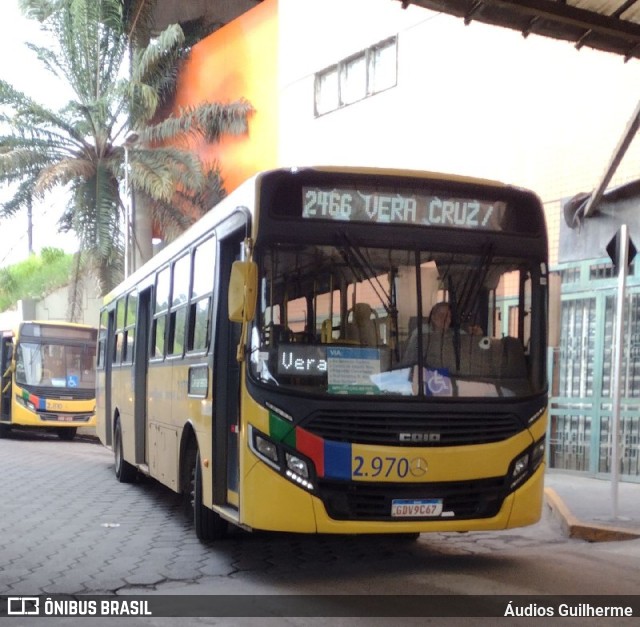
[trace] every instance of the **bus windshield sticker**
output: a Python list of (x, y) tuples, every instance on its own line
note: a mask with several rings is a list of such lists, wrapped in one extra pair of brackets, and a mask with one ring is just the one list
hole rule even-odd
[(423, 377), (425, 389), (425, 394), (428, 396), (444, 396), (448, 397), (453, 396), (453, 390), (452, 381), (449, 375), (449, 370), (446, 368), (425, 368), (423, 371)]
[(302, 219), (311, 219), (414, 225), (496, 231), (503, 231), (506, 206), (505, 201), (489, 201), (462, 197), (360, 188), (347, 189), (343, 188), (326, 189), (315, 187), (302, 187)]
[(379, 389), (373, 382), (373, 377), (380, 374), (380, 351), (375, 348), (341, 347), (329, 347), (327, 351), (328, 379), (328, 392), (334, 394), (379, 394)]
[(383, 372), (376, 375), (372, 375), (371, 379), (382, 393), (397, 394), (408, 396), (414, 395), (412, 381), (411, 377), (412, 373), (412, 369), (408, 367), (400, 369)]

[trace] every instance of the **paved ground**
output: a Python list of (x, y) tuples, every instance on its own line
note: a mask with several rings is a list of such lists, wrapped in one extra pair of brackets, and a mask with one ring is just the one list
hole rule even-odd
[[(440, 574), (463, 564), (466, 556), (478, 553), (485, 555), (510, 549), (524, 553), (563, 542), (558, 526), (546, 523), (530, 528), (496, 533), (423, 535), (418, 543), (388, 538), (329, 537), (237, 532), (235, 536), (213, 547), (201, 544), (183, 515), (181, 498), (150, 479), (131, 485), (118, 483), (114, 478), (112, 453), (90, 438), (82, 437), (73, 442), (64, 442), (53, 436), (17, 432), (9, 439), (0, 441), (0, 469), (3, 487), (0, 523), (0, 594), (128, 594), (160, 592), (199, 594), (289, 594), (293, 588), (296, 594), (364, 594), (362, 574), (372, 577), (378, 571), (390, 577), (384, 593), (412, 594), (410, 574), (424, 571), (426, 563)], [(570, 530), (579, 515), (588, 516), (594, 525), (608, 526), (593, 519), (607, 515), (608, 482), (553, 473), (549, 474), (549, 501), (563, 507), (571, 518), (565, 520)], [(640, 484), (626, 484), (621, 487), (621, 510), (627, 530), (639, 530)], [(334, 569), (336, 578), (317, 577)]]

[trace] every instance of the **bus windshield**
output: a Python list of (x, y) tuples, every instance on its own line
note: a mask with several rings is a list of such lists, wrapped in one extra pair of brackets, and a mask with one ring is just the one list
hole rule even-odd
[(16, 356), (16, 383), (27, 386), (36, 387), (48, 387), (89, 390), (95, 388), (95, 344), (64, 344), (53, 341), (36, 342), (28, 341), (23, 341), (18, 344)]
[(361, 246), (344, 235), (344, 242), (338, 245), (280, 243), (263, 245), (255, 252), (260, 270), (258, 309), (250, 337), (252, 376), (263, 384), (311, 394), (426, 397), (503, 397), (526, 396), (541, 390), (541, 378), (531, 374), (539, 370), (528, 351), (532, 330), (530, 313), (543, 307), (539, 268), (528, 259), (496, 254), (490, 246), (478, 254)]

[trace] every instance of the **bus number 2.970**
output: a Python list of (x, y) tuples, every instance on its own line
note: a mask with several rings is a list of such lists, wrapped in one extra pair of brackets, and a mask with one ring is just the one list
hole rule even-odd
[(381, 477), (404, 478), (409, 474), (409, 460), (403, 457), (387, 456), (383, 457), (377, 456), (367, 459), (361, 456), (355, 456), (354, 461), (355, 465), (352, 476), (355, 478)]

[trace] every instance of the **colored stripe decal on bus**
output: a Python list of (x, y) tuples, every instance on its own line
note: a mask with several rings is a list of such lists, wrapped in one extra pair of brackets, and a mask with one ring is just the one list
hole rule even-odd
[(21, 390), (21, 396), (23, 400), (31, 402), (36, 408), (42, 410), (46, 409), (46, 400), (38, 397), (32, 394), (25, 390)]
[(308, 457), (313, 461), (318, 477), (323, 477), (325, 472), (324, 453), (324, 449), (325, 443), (324, 439), (301, 428), (296, 428), (296, 447), (300, 452)]
[(351, 479), (352, 465), (352, 448), (350, 443), (336, 442), (325, 440), (324, 445), (324, 458), (325, 471), (324, 476), (328, 478), (349, 480)]
[(272, 439), (282, 442), (299, 451), (306, 456), (314, 463), (317, 476), (335, 479), (351, 480), (352, 466), (352, 445), (348, 443), (330, 441), (315, 435), (299, 427), (294, 427), (287, 421), (273, 413), (269, 413), (269, 434)]
[(282, 442), (291, 447), (296, 449), (296, 440), (295, 427), (289, 422), (270, 412), (269, 415), (269, 434), (271, 438), (277, 441)]

